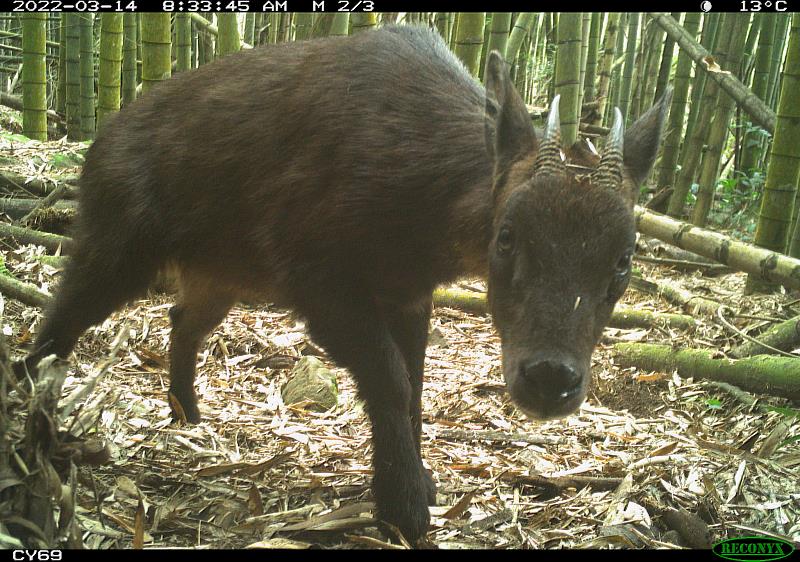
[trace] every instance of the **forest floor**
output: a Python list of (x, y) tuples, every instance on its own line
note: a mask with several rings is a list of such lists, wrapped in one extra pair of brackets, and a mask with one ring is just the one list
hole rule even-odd
[[(423, 457), (438, 486), (437, 505), (433, 507), (429, 545), (440, 548), (620, 548), (703, 546), (725, 538), (771, 533), (800, 542), (800, 422), (783, 399), (760, 395), (749, 406), (711, 382), (681, 378), (673, 373), (645, 372), (616, 366), (611, 346), (623, 340), (727, 351), (734, 337), (713, 319), (697, 316), (698, 326), (691, 334), (660, 327), (627, 330), (607, 328), (593, 358), (593, 389), (579, 411), (563, 420), (531, 422), (509, 402), (501, 372), (500, 342), (489, 317), (438, 307), (432, 319), (423, 398)], [(204, 421), (198, 425), (172, 424), (166, 399), (170, 296), (152, 292), (85, 333), (72, 356), (63, 394), (70, 395), (108, 359), (113, 338), (127, 325), (132, 335), (84, 404), (67, 421), (73, 435), (105, 439), (111, 449), (111, 460), (101, 466), (79, 466), (76, 514), (88, 549), (131, 548), (138, 532), (145, 547), (241, 548), (245, 547), (332, 548), (396, 547), (375, 525), (370, 489), (371, 451), (369, 426), (352, 379), (308, 339), (300, 317), (270, 306), (237, 306), (210, 336), (199, 357), (196, 386)], [(736, 273), (711, 278), (639, 263), (646, 279), (672, 278), (694, 293), (722, 302), (738, 313), (739, 328), (757, 323), (752, 317), (785, 318), (797, 314), (791, 295), (742, 296), (745, 275)], [(297, 359), (316, 354), (337, 373), (338, 405), (325, 413), (283, 404), (280, 391)], [(4, 243), (0, 248), (10, 274), (51, 292), (59, 272), (37, 259), (43, 248)], [(20, 357), (39, 324), (41, 311), (6, 297), (1, 323), (14, 357)], [(658, 312), (682, 312), (658, 297), (628, 290), (620, 304)], [(482, 289), (480, 281), (461, 283), (461, 288)]]

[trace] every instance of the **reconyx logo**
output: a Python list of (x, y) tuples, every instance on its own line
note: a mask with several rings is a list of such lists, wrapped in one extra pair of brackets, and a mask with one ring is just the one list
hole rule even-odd
[(789, 542), (765, 536), (750, 536), (725, 540), (714, 545), (712, 551), (717, 555), (727, 560), (747, 562), (764, 561), (772, 561), (787, 557), (794, 551), (794, 546)]

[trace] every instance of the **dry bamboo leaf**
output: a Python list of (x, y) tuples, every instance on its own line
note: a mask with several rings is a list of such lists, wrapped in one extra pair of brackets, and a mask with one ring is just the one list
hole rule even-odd
[(133, 480), (124, 475), (117, 478), (116, 483), (116, 488), (115, 492), (122, 492), (124, 496), (135, 498), (141, 498), (141, 492)]
[(171, 391), (168, 395), (169, 404), (176, 418), (183, 423), (187, 423), (187, 418), (184, 410), (178, 399), (174, 395)]
[(232, 472), (252, 465), (251, 463), (243, 462), (236, 463), (224, 463), (202, 468), (196, 471), (196, 475), (199, 477), (210, 477), (217, 476)]
[(345, 521), (343, 528), (358, 528), (349, 526), (355, 523), (363, 522), (363, 520), (371, 521), (374, 525), (374, 520), (370, 518), (352, 517), (355, 515), (374, 510), (374, 504), (371, 502), (361, 502), (354, 504), (348, 505), (323, 515), (315, 516), (305, 521), (282, 527), (282, 531), (330, 530), (333, 530), (330, 524), (334, 524), (338, 521)]
[(371, 517), (352, 517), (322, 522), (318, 522), (312, 525), (308, 525), (304, 523), (300, 523), (282, 528), (281, 531), (332, 531), (341, 532), (357, 530), (362, 528), (376, 525), (376, 520)]
[(653, 451), (648, 455), (651, 457), (658, 457), (662, 456), (669, 455), (674, 452), (678, 445), (677, 440), (667, 444), (660, 447)]
[(244, 548), (249, 549), (273, 549), (302, 550), (311, 548), (312, 543), (303, 542), (289, 539), (278, 537), (260, 541), (246, 545)]
[(705, 67), (708, 72), (724, 74), (732, 74), (728, 71), (724, 71), (719, 65), (713, 56), (707, 56), (702, 59)]
[(261, 516), (264, 512), (264, 508), (260, 493), (255, 483), (251, 483), (249, 491), (248, 505), (248, 509), (251, 516)]
[(134, 524), (134, 530), (132, 544), (133, 549), (142, 549), (144, 544), (144, 524), (145, 512), (143, 503), (141, 499), (139, 499), (135, 515)]
[(755, 455), (760, 458), (770, 458), (776, 451), (789, 432), (795, 420), (791, 418), (784, 419), (776, 425), (764, 441)]
[(388, 550), (408, 550), (410, 546), (404, 545), (398, 545), (380, 540), (375, 538), (363, 535), (345, 535), (347, 539), (356, 544), (360, 544), (371, 547)]
[(473, 497), (480, 491), (477, 489), (465, 494), (457, 503), (440, 516), (446, 519), (455, 519), (464, 513), (471, 503)]
[(735, 497), (739, 494), (744, 478), (746, 467), (746, 461), (742, 460), (739, 464), (739, 466), (733, 478), (733, 482), (728, 492), (726, 499), (726, 503), (731, 503)]

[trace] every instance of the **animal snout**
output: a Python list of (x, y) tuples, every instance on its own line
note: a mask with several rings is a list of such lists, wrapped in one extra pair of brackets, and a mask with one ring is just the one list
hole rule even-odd
[(522, 363), (520, 375), (525, 384), (547, 401), (563, 402), (571, 400), (581, 393), (583, 385), (583, 377), (579, 371), (571, 365), (561, 361), (548, 359), (530, 361)]
[(515, 371), (507, 372), (507, 379), (511, 396), (515, 403), (530, 417), (541, 420), (563, 417), (575, 411), (584, 400), (588, 384), (588, 373), (577, 364), (570, 362), (568, 358), (539, 357), (520, 361)]

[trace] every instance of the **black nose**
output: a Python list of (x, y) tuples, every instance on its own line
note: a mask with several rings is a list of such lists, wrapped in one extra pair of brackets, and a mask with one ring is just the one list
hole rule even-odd
[(581, 391), (582, 383), (582, 376), (575, 368), (568, 364), (558, 361), (546, 359), (524, 363), (521, 367), (521, 375), (525, 383), (536, 389), (545, 400), (561, 401), (569, 400)]

